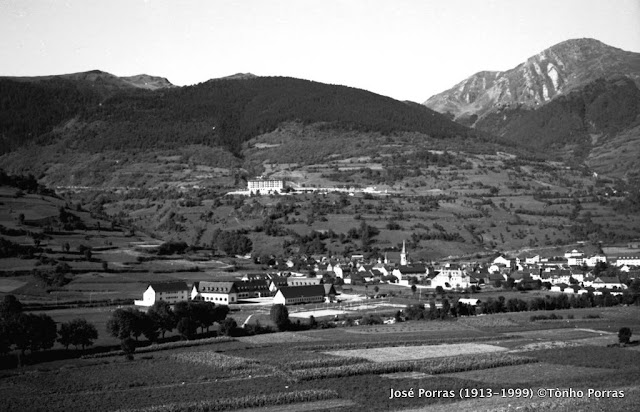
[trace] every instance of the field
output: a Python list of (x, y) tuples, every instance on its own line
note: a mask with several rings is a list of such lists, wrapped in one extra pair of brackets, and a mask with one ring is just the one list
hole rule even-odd
[[(47, 410), (144, 411), (163, 404), (168, 411), (191, 410), (197, 406), (211, 410), (250, 410), (259, 406), (268, 411), (330, 410), (334, 411), (441, 410), (510, 410), (517, 407), (535, 411), (588, 406), (594, 403), (604, 410), (632, 410), (640, 390), (640, 364), (635, 347), (608, 347), (617, 341), (617, 336), (593, 323), (577, 328), (581, 317), (597, 312), (613, 329), (637, 323), (638, 307), (574, 309), (575, 321), (567, 323), (533, 322), (521, 316), (512, 316), (509, 325), (499, 319), (507, 314), (478, 317), (484, 321), (475, 326), (464, 319), (453, 321), (415, 321), (395, 324), (267, 334), (198, 346), (137, 354), (132, 362), (116, 357), (55, 361), (2, 372), (0, 379), (1, 410)], [(537, 391), (545, 388), (583, 391), (585, 396), (540, 397)], [(479, 397), (480, 389), (489, 389), (506, 396)], [(515, 397), (525, 389), (533, 390), (531, 398)], [(626, 395), (621, 399), (605, 397), (614, 393)], [(526, 329), (533, 323), (543, 323), (540, 327)], [(413, 387), (414, 397), (406, 395)], [(587, 397), (589, 389), (596, 391)]]

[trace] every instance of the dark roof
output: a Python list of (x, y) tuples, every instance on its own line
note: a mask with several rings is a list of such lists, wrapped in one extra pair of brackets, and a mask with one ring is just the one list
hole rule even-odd
[(599, 280), (604, 283), (610, 283), (617, 284), (621, 283), (619, 279), (616, 277), (599, 277), (596, 279), (596, 283)]
[(289, 279), (285, 276), (275, 276), (271, 278), (271, 282), (278, 286), (283, 285), (287, 285), (287, 279)]
[(427, 270), (425, 266), (421, 265), (407, 265), (405, 266), (401, 266), (399, 267), (399, 271), (403, 274), (411, 274), (415, 273), (426, 274)]
[(150, 283), (149, 285), (156, 293), (163, 292), (186, 291), (190, 290), (186, 282), (180, 281), (176, 281), (174, 282)]
[(334, 296), (336, 293), (336, 289), (335, 291), (334, 285), (329, 283), (330, 284), (325, 284), (321, 285), (323, 286), (325, 291), (325, 295), (329, 295), (333, 294)]
[(194, 286), (198, 292), (203, 293), (233, 293), (237, 292), (235, 286), (236, 282), (226, 281), (203, 281), (199, 282), (195, 282)]
[(297, 286), (283, 287), (278, 290), (286, 299), (302, 297), (317, 296), (325, 296), (325, 287), (322, 285), (307, 285), (303, 286)]

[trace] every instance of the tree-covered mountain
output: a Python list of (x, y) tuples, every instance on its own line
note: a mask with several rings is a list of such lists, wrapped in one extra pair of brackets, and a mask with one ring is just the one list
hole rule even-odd
[(533, 149), (562, 151), (568, 146), (574, 146), (573, 153), (587, 154), (593, 145), (628, 128), (638, 124), (640, 111), (640, 91), (634, 82), (626, 77), (610, 79), (599, 79), (583, 87), (565, 95), (560, 96), (541, 107), (533, 110), (524, 105), (513, 107), (505, 107), (486, 115), (477, 121), (476, 128), (488, 131), (519, 145), (526, 145)]
[[(298, 121), (305, 123), (323, 122), (329, 127), (345, 130), (373, 131), (387, 134), (398, 131), (415, 131), (439, 138), (454, 136), (471, 136), (475, 133), (426, 108), (408, 104), (362, 90), (291, 78), (239, 76), (213, 80), (193, 86), (152, 90), (123, 86), (116, 76), (100, 76), (55, 77), (33, 81), (2, 79), (0, 85), (2, 115), (0, 122), (4, 152), (30, 142), (46, 145), (62, 138), (72, 138), (74, 147), (92, 152), (108, 149), (163, 149), (192, 144), (223, 147), (239, 155), (242, 143), (256, 136), (274, 129), (283, 122)], [(62, 127), (73, 119), (74, 128)]]

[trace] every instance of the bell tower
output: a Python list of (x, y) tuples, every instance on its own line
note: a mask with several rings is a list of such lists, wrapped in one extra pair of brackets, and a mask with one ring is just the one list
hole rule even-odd
[(407, 257), (405, 242), (403, 239), (403, 245), (402, 250), (400, 256), (400, 264), (401, 266), (405, 266), (408, 264)]

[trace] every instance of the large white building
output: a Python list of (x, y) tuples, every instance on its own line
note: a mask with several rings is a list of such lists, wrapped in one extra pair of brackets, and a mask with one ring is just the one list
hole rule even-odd
[(134, 303), (137, 306), (149, 307), (159, 301), (164, 301), (170, 304), (189, 300), (189, 289), (186, 283), (178, 281), (176, 282), (150, 283), (143, 294), (143, 300), (135, 300)]
[(252, 192), (262, 192), (266, 193), (271, 192), (278, 192), (284, 190), (284, 181), (275, 179), (252, 179), (248, 181), (248, 190)]
[(619, 267), (622, 266), (640, 266), (640, 257), (632, 256), (622, 256), (617, 258), (617, 260), (615, 265)]

